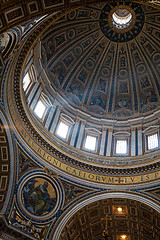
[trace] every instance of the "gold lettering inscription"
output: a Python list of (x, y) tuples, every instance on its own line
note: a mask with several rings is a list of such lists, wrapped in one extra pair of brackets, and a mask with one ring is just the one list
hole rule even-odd
[(33, 137), (29, 135), (25, 128), (22, 124), (16, 112), (10, 96), (9, 96), (8, 100), (8, 104), (10, 108), (10, 113), (11, 115), (16, 128), (21, 136), (26, 142), (35, 152), (37, 154), (42, 158), (51, 164), (55, 167), (71, 175), (90, 181), (107, 184), (135, 184), (154, 180), (160, 178), (160, 171), (152, 173), (150, 173), (146, 175), (133, 176), (127, 177), (118, 177), (106, 176), (98, 174), (91, 173), (79, 170), (64, 163), (59, 160), (58, 160), (48, 153), (35, 142)]

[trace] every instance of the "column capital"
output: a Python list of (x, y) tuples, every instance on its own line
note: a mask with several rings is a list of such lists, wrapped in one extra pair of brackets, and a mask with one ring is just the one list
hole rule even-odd
[(103, 126), (102, 129), (103, 132), (107, 131), (108, 128), (105, 126)]
[(81, 121), (79, 117), (76, 117), (75, 122), (78, 123)]
[(113, 127), (110, 127), (108, 128), (109, 132), (113, 132)]
[[(42, 85), (42, 80), (41, 80), (41, 77), (39, 75), (37, 79), (37, 81), (40, 85)], [(41, 86), (42, 87), (42, 86)]]
[(131, 130), (132, 132), (136, 130), (136, 127), (131, 127)]
[(138, 130), (142, 130), (142, 125), (138, 125), (137, 128)]
[(81, 120), (81, 124), (84, 125), (85, 125), (87, 121), (85, 120)]
[(63, 108), (61, 105), (57, 105), (59, 111), (61, 111)]
[(55, 99), (53, 103), (54, 106), (56, 107), (60, 107), (61, 106), (59, 102)]

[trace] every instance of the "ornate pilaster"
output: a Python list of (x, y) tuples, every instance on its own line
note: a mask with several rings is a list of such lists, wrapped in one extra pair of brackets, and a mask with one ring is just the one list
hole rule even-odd
[(107, 144), (108, 142), (107, 147), (106, 156), (110, 156), (111, 154), (112, 138), (113, 132), (113, 128), (109, 128), (108, 139)]

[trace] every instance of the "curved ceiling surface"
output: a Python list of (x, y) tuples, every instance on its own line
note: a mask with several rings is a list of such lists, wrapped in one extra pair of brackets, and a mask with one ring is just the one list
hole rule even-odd
[[(160, 98), (159, 94), (160, 64), (160, 17), (157, 9), (150, 11), (151, 7), (130, 2), (116, 3), (112, 3), (105, 4), (97, 4), (92, 6), (81, 8), (71, 12), (60, 19), (45, 32), (41, 39), (42, 45), (41, 49), (42, 57), (42, 64), (48, 75), (52, 86), (71, 106), (76, 108), (95, 117), (112, 118), (130, 118), (147, 115), (159, 109), (159, 102)], [(124, 9), (132, 14), (132, 19), (128, 26), (123, 29), (119, 29), (113, 23), (113, 13), (120, 9)]]
[[(69, 239), (73, 240), (84, 239), (103, 240), (104, 238), (102, 234), (105, 227), (105, 223), (106, 215), (108, 218), (108, 231), (109, 235), (108, 240), (120, 240), (124, 239), (129, 240), (139, 240), (158, 239), (158, 235), (159, 227), (158, 225), (159, 219), (158, 213), (154, 210), (146, 205), (132, 200), (124, 199), (118, 198), (120, 199), (107, 199), (95, 202), (85, 207), (80, 210), (73, 216), (69, 220), (66, 225), (61, 234), (60, 240), (65, 240)], [(121, 206), (122, 212), (118, 212), (119, 206)], [(126, 236), (124, 238), (121, 236)]]
[[(158, 185), (160, 177), (159, 147), (148, 151), (147, 144), (149, 134), (153, 132), (159, 138), (159, 123), (158, 119), (159, 99), (159, 76), (160, 62), (159, 41), (160, 11), (152, 9), (152, 15), (149, 7), (134, 3), (125, 3), (98, 4), (77, 9), (56, 21), (57, 17), (62, 16), (61, 13), (48, 15), (40, 22), (23, 32), (23, 25), (17, 32), (15, 36), (10, 35), (2, 43), (2, 56), (6, 56), (2, 79), (0, 118), (0, 139), (2, 143), (1, 149), (3, 179), (9, 179), (9, 172), (12, 172), (9, 183), (4, 190), (0, 183), (2, 191), (0, 205), (3, 217), (0, 221), (6, 224), (6, 229), (2, 237), (11, 238), (14, 230), (19, 232), (17, 238), (57, 239), (61, 240), (74, 239), (90, 239), (98, 240), (103, 239), (102, 233), (106, 226), (107, 216), (112, 218), (108, 225), (109, 239), (121, 239), (123, 235), (129, 240), (147, 240), (158, 239), (160, 230), (159, 199), (160, 190)], [(63, 117), (73, 121), (68, 132), (69, 137), (64, 140), (58, 137), (56, 130)], [(83, 146), (86, 135), (91, 132), (96, 135), (97, 152), (87, 152)], [(126, 137), (128, 149), (127, 155), (115, 155), (115, 142), (122, 137)], [(42, 99), (46, 109), (42, 118), (36, 115), (35, 108)], [(30, 199), (31, 194), (41, 189), (48, 197), (37, 197)], [(30, 82), (26, 91), (24, 88), (24, 78), (28, 74)], [(109, 119), (102, 127), (96, 123), (102, 117)], [(113, 22), (114, 13), (123, 20), (123, 24), (117, 20)], [(81, 118), (73, 116), (73, 112), (78, 115), (78, 110), (84, 112)], [(85, 117), (89, 113), (93, 118), (87, 122), (83, 121)], [(39, 198), (42, 203), (40, 207), (35, 206)], [(50, 82), (46, 82), (45, 70)], [(0, 223), (1, 236), (4, 230)], [(118, 118), (123, 121), (109, 120)], [(139, 120), (138, 116), (147, 116)], [(140, 126), (140, 120), (145, 125)], [(110, 126), (112, 121), (115, 127)], [(74, 141), (73, 132), (76, 137)]]

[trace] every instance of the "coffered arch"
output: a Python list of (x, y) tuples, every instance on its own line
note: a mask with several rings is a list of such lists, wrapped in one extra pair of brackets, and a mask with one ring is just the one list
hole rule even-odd
[[(98, 194), (92, 197), (82, 201), (78, 203), (71, 209), (69, 209), (67, 214), (58, 222), (58, 226), (54, 232), (52, 239), (75, 239), (79, 239), (79, 237), (83, 239), (103, 239), (102, 235), (105, 225), (102, 220), (107, 214), (111, 219), (108, 224), (108, 228), (110, 239), (119, 239), (120, 235), (125, 234), (130, 237), (126, 239), (134, 239), (138, 240), (147, 239), (149, 240), (154, 239), (158, 239), (159, 225), (159, 220), (160, 206), (156, 203), (152, 201), (148, 198), (137, 194), (122, 192), (110, 192), (108, 193)], [(123, 207), (125, 213), (121, 215), (117, 215), (116, 210), (114, 210), (119, 207)], [(146, 225), (145, 221), (151, 221), (150, 223), (148, 222), (148, 226), (145, 230)], [(152, 228), (152, 232), (147, 237), (147, 231), (151, 231)], [(122, 227), (123, 223), (125, 225)], [(130, 226), (132, 228), (129, 230)]]

